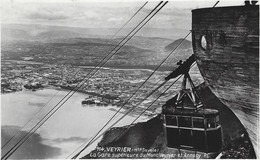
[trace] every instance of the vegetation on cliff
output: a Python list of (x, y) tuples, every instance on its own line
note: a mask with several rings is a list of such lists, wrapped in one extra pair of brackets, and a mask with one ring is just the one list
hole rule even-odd
[[(195, 158), (213, 158), (217, 156), (216, 154), (208, 154), (200, 153), (194, 154), (194, 152), (184, 151), (180, 154), (178, 150), (174, 149), (167, 148), (163, 131), (163, 124), (162, 120), (159, 115), (154, 118), (146, 122), (138, 123), (134, 125), (116, 128), (112, 128), (111, 130), (107, 131), (103, 138), (99, 143), (96, 149), (89, 154), (81, 158), (87, 159), (90, 158), (194, 158), (194, 156), (198, 156)], [(209, 89), (205, 84), (201, 84), (198, 89), (203, 101), (207, 108), (218, 109), (220, 112), (220, 122), (222, 127), (223, 135), (223, 141), (222, 158), (254, 158), (256, 157), (251, 143), (244, 128), (240, 122), (230, 109), (227, 108)], [(128, 154), (118, 154), (121, 153), (126, 153), (124, 152), (106, 150), (106, 147), (127, 147), (131, 148)], [(135, 150), (142, 148), (147, 150), (142, 150), (142, 154)], [(126, 157), (133, 154), (138, 157)], [(110, 157), (114, 155), (114, 156), (118, 155), (120, 157)], [(105, 148), (104, 150), (100, 150), (100, 148)], [(147, 153), (150, 150), (154, 151), (152, 152)], [(150, 157), (145, 157), (146, 154)], [(166, 157), (171, 155), (173, 157)]]

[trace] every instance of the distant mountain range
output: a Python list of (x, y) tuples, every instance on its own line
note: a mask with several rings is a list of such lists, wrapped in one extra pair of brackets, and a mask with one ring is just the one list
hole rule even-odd
[(91, 33), (88, 29), (78, 28), (59, 26), (52, 26), (42, 25), (34, 24), (36, 25), (18, 24), (3, 24), (1, 25), (2, 33), (2, 39), (5, 40), (34, 40), (43, 41), (57, 39), (73, 38), (78, 37), (91, 37), (90, 33)]
[[(47, 63), (51, 63), (79, 65), (94, 65), (101, 61), (105, 55), (106, 55), (123, 39), (119, 34), (119, 38), (110, 39), (111, 35), (101, 33), (95, 36), (92, 31), (98, 29), (90, 29), (54, 26), (35, 25), (13, 24), (11, 25), (2, 25), (2, 59), (11, 59), (22, 60), (26, 57), (32, 57), (29, 61), (38, 61)], [(171, 39), (159, 37), (146, 37), (138, 35), (133, 37), (130, 41), (115, 54), (108, 63), (107, 66), (126, 67), (153, 68), (163, 60), (178, 43), (180, 43), (181, 39), (175, 41)], [(181, 59), (183, 60), (192, 54), (191, 45), (191, 41), (185, 40), (181, 46), (175, 51), (174, 55), (166, 62), (165, 66), (168, 67), (175, 66), (175, 63)], [(113, 33), (112, 31), (106, 33)]]
[[(2, 35), (3, 39), (12, 38), (24, 38), (26, 39), (31, 38), (41, 40), (45, 40), (61, 38), (67, 38), (84, 37), (93, 38), (98, 36), (100, 38), (109, 38), (117, 32), (119, 28), (84, 28), (76, 27), (58, 26), (54, 26), (38, 24), (1, 24), (2, 31)], [(174, 28), (154, 28), (144, 27), (139, 31), (137, 35), (143, 37), (159, 37), (167, 39), (177, 39), (182, 37), (186, 35), (188, 31), (184, 29)], [(118, 37), (127, 35), (133, 28), (124, 28), (118, 33)]]

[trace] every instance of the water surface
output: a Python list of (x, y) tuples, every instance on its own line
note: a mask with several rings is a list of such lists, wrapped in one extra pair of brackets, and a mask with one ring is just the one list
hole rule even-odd
[[(104, 107), (93, 106), (91, 107), (82, 107), (81, 102), (88, 95), (81, 93), (76, 93), (45, 123), (36, 131), (31, 138), (14, 153), (11, 158), (65, 158), (70, 154), (84, 142), (91, 138), (107, 121), (116, 111), (111, 110), (112, 106)], [(28, 123), (21, 134), (17, 135), (15, 139), (2, 150), (2, 154), (16, 142), (36, 124), (42, 119), (44, 115), (56, 105), (69, 91), (59, 90), (49, 88), (47, 89), (39, 90), (34, 92), (27, 90), (13, 93), (3, 94), (1, 96), (1, 114), (2, 146), (9, 139), (23, 126), (34, 116), (33, 120)], [(117, 126), (129, 124), (136, 118), (127, 115)], [(55, 94), (58, 94), (46, 105), (44, 104)], [(87, 150), (93, 149), (96, 146), (94, 145)], [(139, 121), (146, 120), (143, 116)], [(35, 115), (39, 110), (40, 110), (39, 114)]]

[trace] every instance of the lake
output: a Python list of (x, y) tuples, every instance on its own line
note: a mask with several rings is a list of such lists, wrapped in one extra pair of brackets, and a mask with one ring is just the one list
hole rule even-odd
[[(94, 136), (97, 132), (109, 119), (115, 113), (114, 109), (119, 109), (111, 106), (104, 107), (100, 106), (82, 106), (80, 102), (88, 96), (82, 93), (76, 93), (45, 123), (9, 158), (29, 159), (44, 158), (65, 158), (69, 155), (84, 142), (86, 142)], [(42, 90), (32, 91), (26, 90), (18, 92), (5, 94), (1, 94), (1, 128), (2, 134), (1, 138), (2, 146), (22, 127), (33, 117), (33, 118), (15, 138), (2, 149), (2, 154), (6, 152), (10, 148), (25, 134), (52, 108), (57, 104), (59, 100), (63, 98), (69, 91), (59, 90), (51, 88), (47, 88)], [(121, 126), (130, 124), (136, 117), (127, 116), (115, 126)], [(83, 155), (94, 149), (98, 141), (81, 154)], [(142, 117), (137, 121), (143, 121), (147, 120), (147, 117)], [(57, 94), (46, 106), (45, 104), (55, 94)], [(39, 110), (40, 110), (39, 114), (35, 115)]]

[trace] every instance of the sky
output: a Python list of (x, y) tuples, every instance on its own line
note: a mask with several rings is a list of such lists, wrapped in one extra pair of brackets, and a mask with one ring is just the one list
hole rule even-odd
[[(132, 0), (113, 0), (115, 1), (107, 0), (67, 0), (37, 0), (37, 2), (30, 0), (1, 0), (1, 24), (19, 23), (26, 24), (37, 24), (54, 25), (75, 27), (94, 28), (120, 28), (146, 1), (143, 0), (136, 1)], [(216, 2), (216, 0), (206, 0), (202, 1), (196, 0), (191, 1), (185, 0), (180, 1), (172, 0), (153, 18), (153, 20), (147, 24), (147, 27), (156, 28), (182, 28), (189, 29), (191, 22), (191, 10), (197, 8), (212, 7)], [(131, 22), (127, 27), (133, 27), (144, 17), (149, 13), (151, 9), (157, 5), (160, 1), (149, 1), (147, 5), (141, 11)], [(223, 0), (219, 2), (218, 6), (237, 5), (242, 5), (245, 3), (241, 0)]]

